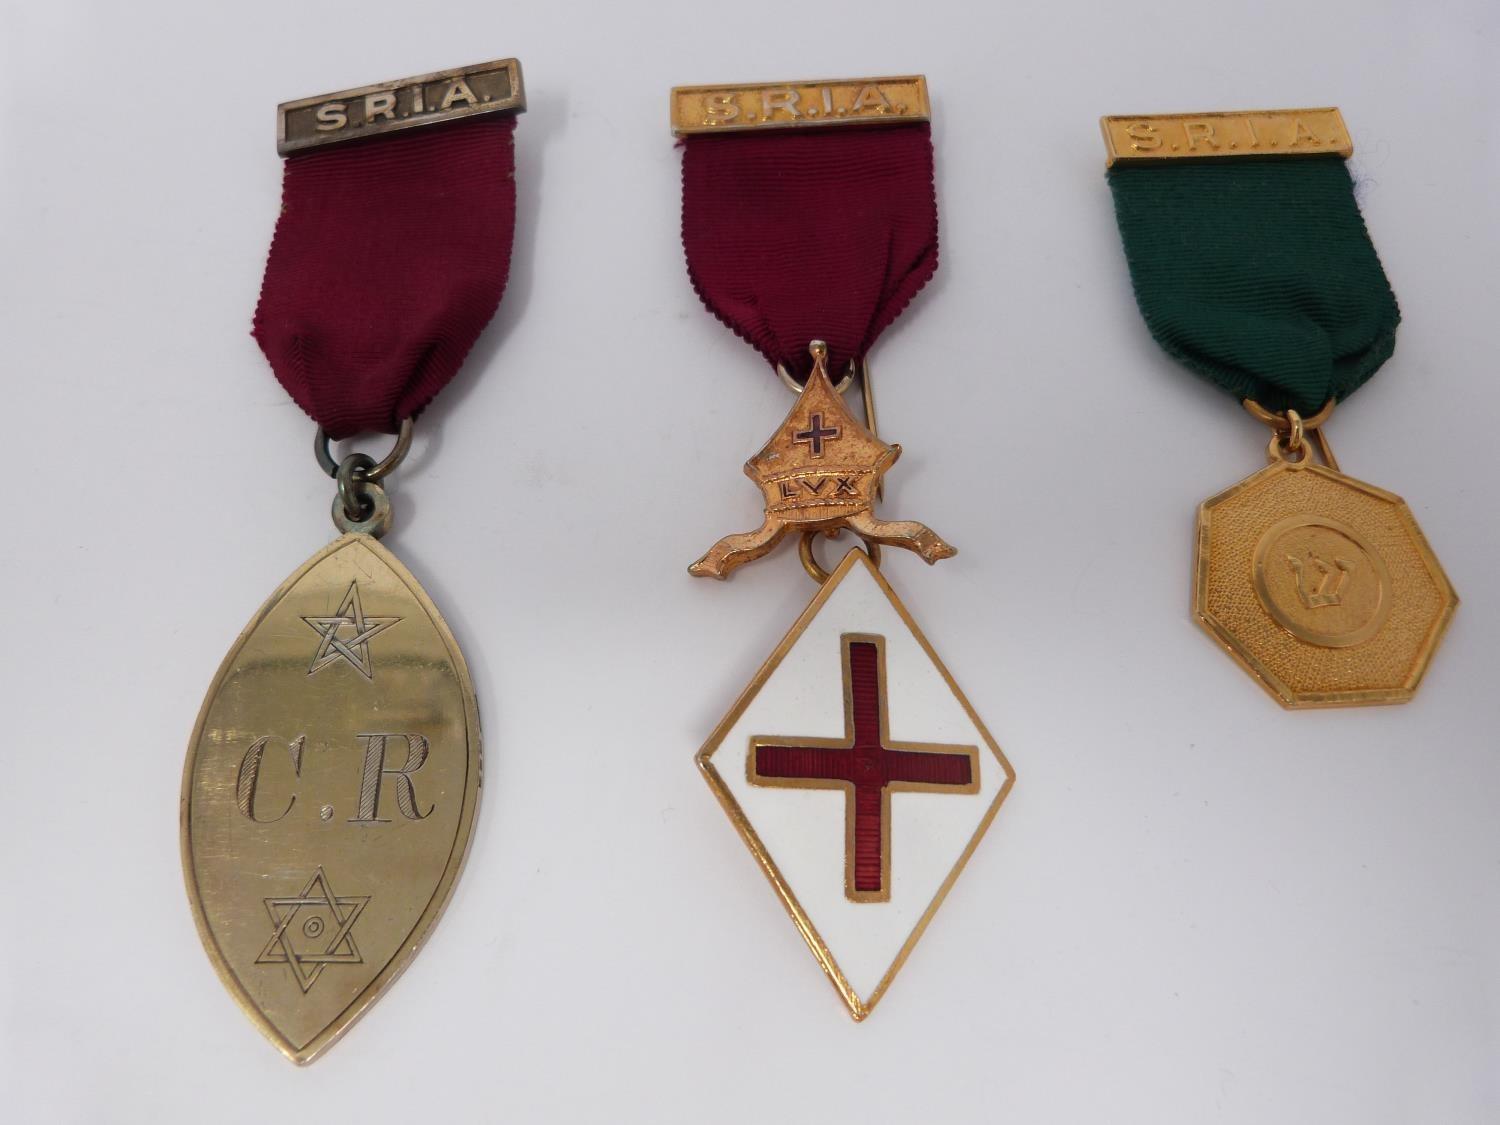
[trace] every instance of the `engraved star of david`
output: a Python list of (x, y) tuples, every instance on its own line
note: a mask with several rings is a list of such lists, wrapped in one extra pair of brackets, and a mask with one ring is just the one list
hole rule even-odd
[[(272, 937), (257, 959), (256, 964), (288, 964), (303, 993), (309, 991), (327, 964), (363, 964), (353, 938), (352, 927), (371, 897), (337, 897), (332, 890), (321, 865), (298, 897), (263, 899), (274, 926)], [(292, 940), (295, 931), (314, 943), (332, 928), (335, 932), (320, 952), (298, 952)], [(293, 927), (293, 923), (306, 910), (301, 926)], [(331, 918), (333, 925), (325, 920), (325, 915)]]
[[(352, 582), (338, 609), (336, 617), (303, 617), (302, 620), (321, 636), (321, 642), (307, 674), (315, 674), (323, 668), (342, 659), (346, 660), (367, 679), (374, 679), (369, 650), (369, 640), (401, 621), (400, 617), (366, 617), (363, 612), (356, 580)], [(355, 634), (347, 639), (340, 639), (340, 629), (351, 628)]]

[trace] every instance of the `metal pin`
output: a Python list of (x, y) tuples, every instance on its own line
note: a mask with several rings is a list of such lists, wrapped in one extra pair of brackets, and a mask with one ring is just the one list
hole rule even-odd
[[(872, 435), (878, 437), (878, 426), (873, 387), (871, 380), (868, 359), (862, 356), (857, 362), (866, 426)], [(883, 480), (876, 485), (876, 498), (883, 501)]]
[(1312, 435), (1318, 446), (1322, 459), (1326, 466), (1336, 472), (1341, 471), (1338, 463), (1333, 453), (1324, 429), (1320, 427), (1312, 431)]

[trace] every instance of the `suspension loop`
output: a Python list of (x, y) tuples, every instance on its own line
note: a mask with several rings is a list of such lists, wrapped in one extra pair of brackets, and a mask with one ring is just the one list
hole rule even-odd
[[(811, 578), (821, 586), (829, 580), (830, 573), (820, 565), (815, 556), (813, 546), (816, 540), (827, 533), (815, 529), (803, 532), (798, 548), (799, 558), (804, 569)], [(881, 553), (879, 544), (869, 540), (862, 540), (862, 548), (876, 567), (880, 566)], [(832, 535), (839, 534), (836, 529)]]
[[(795, 381), (783, 364), (778, 363), (775, 368), (777, 375), (794, 395), (801, 395), (805, 385)], [(851, 358), (844, 376), (834, 386), (834, 390), (841, 395), (853, 382), (857, 369), (856, 361)], [(826, 360), (827, 346), (823, 340), (810, 341), (809, 349), (816, 357), (820, 351)]]
[[(1272, 412), (1263, 407), (1252, 399), (1241, 400), (1244, 408), (1258, 421), (1284, 433), (1290, 428), (1290, 422), (1287, 416), (1289, 412)], [(1337, 400), (1331, 397), (1315, 414), (1300, 419), (1304, 430), (1313, 431), (1322, 426), (1332, 414)]]
[(1273, 433), (1267, 448), (1268, 461), (1298, 466), (1312, 463), (1312, 450), (1307, 440), (1311, 437), (1324, 464), (1338, 472), (1338, 465), (1323, 427), (1333, 410), (1337, 400), (1330, 398), (1316, 413), (1305, 418), (1294, 409), (1273, 413), (1249, 399), (1243, 400), (1244, 407), (1253, 417), (1272, 428)]
[[(413, 440), (414, 426), (411, 418), (402, 419), (394, 446), (379, 463), (367, 458), (371, 465), (362, 478), (371, 483), (377, 483), (398, 467), (408, 454)], [(337, 479), (341, 464), (332, 457), (330, 441), (324, 429), (320, 426), (315, 435), (314, 450), (318, 463), (330, 477)]]

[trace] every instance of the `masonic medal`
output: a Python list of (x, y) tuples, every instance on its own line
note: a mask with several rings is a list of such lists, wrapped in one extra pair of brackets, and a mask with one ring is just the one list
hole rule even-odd
[(1103, 118), (1112, 194), (1138, 304), (1153, 336), (1175, 359), (1241, 400), (1251, 415), (1271, 428), (1264, 468), (1199, 505), (1193, 607), (1201, 625), (1286, 708), (1408, 702), (1412, 698), (1459, 601), (1406, 503), (1398, 496), (1342, 473), (1325, 434), (1330, 414), (1373, 375), (1393, 352), (1400, 312), (1358, 209), (1345, 161), (1353, 142), (1337, 108)]
[[(781, 85), (674, 88), (673, 127), (684, 143), (683, 240), (692, 281), (707, 307), (762, 353), (796, 397), (783, 422), (744, 468), (764, 501), (761, 527), (721, 537), (689, 570), (695, 576), (723, 579), (796, 533), (803, 564), (819, 591), (697, 754), (700, 770), (855, 1020), (866, 1017), (888, 989), (999, 809), (1015, 778), (1008, 761), (879, 569), (880, 546), (908, 548), (930, 564), (954, 555), (955, 549), (925, 524), (876, 515), (884, 477), (902, 451), (877, 435), (866, 352), (937, 268), (937, 221), (926, 87), (921, 77)], [(814, 543), (848, 529), (864, 541), (828, 573), (816, 560)], [(864, 401), (863, 421), (845, 404), (844, 391), (858, 378)]]
[[(253, 330), (279, 381), (317, 422), (316, 459), (337, 484), (332, 516), (341, 536), (308, 559), (260, 609), (226, 656), (203, 704), (187, 755), (182, 794), (181, 841), (187, 889), (204, 946), (226, 987), (264, 1034), (293, 1061), (308, 1063), (338, 1038), (409, 964), (448, 902), (466, 856), (479, 796), (481, 759), (478, 707), (463, 655), (437, 608), (410, 572), (380, 541), (393, 515), (385, 483), (410, 448), (414, 416), (448, 383), (498, 304), (506, 281), (515, 219), (513, 129), (524, 100), (518, 63), (505, 60), (280, 105), (278, 147), (285, 157), (283, 200)], [(398, 435), (383, 461), (356, 452), (336, 461), (329, 442), (373, 431)]]

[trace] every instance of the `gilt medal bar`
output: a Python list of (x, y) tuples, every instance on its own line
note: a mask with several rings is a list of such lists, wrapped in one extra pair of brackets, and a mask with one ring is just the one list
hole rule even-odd
[[(761, 526), (723, 536), (688, 569), (693, 576), (722, 579), (795, 537), (803, 567), (819, 586), (816, 595), (696, 755), (699, 769), (851, 1015), (862, 1021), (883, 998), (997, 813), (1015, 778), (1009, 762), (880, 570), (881, 546), (908, 549), (930, 564), (955, 556), (955, 548), (925, 524), (877, 515), (885, 477), (902, 452), (877, 434), (867, 351), (937, 268), (937, 218), (925, 80), (910, 78), (678, 88), (672, 96), (673, 127), (683, 138), (683, 240), (693, 285), (709, 310), (754, 347), (795, 397), (782, 423), (743, 468), (762, 499)], [(829, 574), (816, 559), (816, 544), (849, 531), (862, 540)], [(862, 420), (844, 399), (857, 381), (863, 402)]]
[[(447, 903), (467, 853), (480, 793), (481, 757), (478, 705), (462, 653), (430, 596), (380, 539), (393, 525), (389, 482), (411, 445), (415, 417), (455, 374), (504, 292), (515, 220), (513, 113), (524, 105), (518, 65), (508, 60), (285, 104), (279, 112), (279, 147), (286, 157), (281, 208), (253, 332), (281, 384), (318, 424), (313, 450), (334, 491), (331, 516), (341, 536), (308, 559), (267, 601), (231, 648), (208, 692), (188, 749), (181, 800), (181, 846), (188, 894), (203, 945), (225, 986), (261, 1031), (291, 1060), (308, 1063), (340, 1037), (412, 961)], [(335, 457), (332, 443), (368, 432), (394, 434), (394, 446), (380, 462), (358, 451)]]

